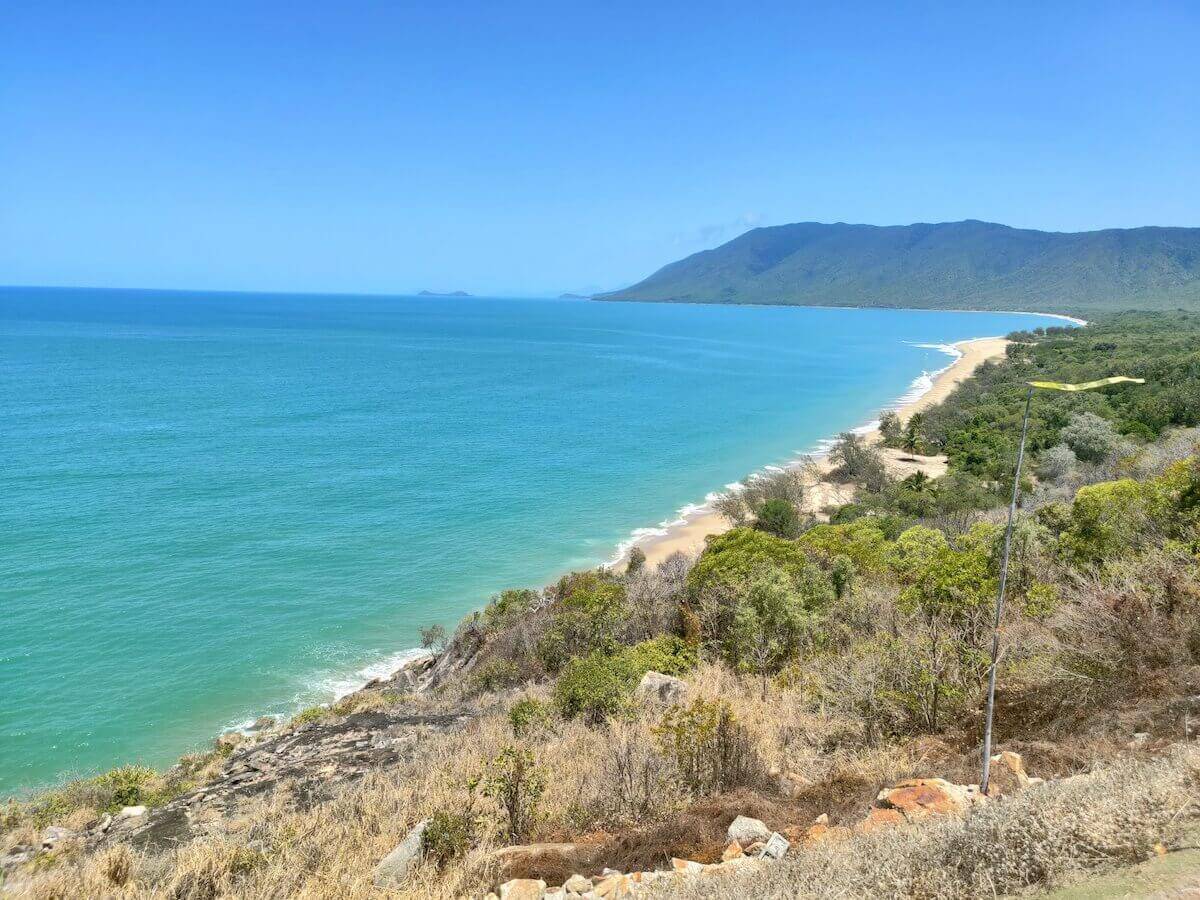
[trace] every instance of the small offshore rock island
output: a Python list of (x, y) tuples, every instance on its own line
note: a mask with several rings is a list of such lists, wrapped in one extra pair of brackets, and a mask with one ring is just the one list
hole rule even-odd
[[(1062, 872), (1104, 845), (1130, 861), (1167, 853), (1194, 822), (1182, 809), (1200, 782), (1200, 767), (1188, 728), (1194, 709), (1192, 648), (1200, 601), (1200, 524), (1194, 499), (1200, 484), (1200, 384), (1191, 360), (1200, 332), (1200, 313), (1149, 312), (1099, 316), (1085, 327), (1049, 326), (958, 346), (959, 357), (918, 400), (884, 414), (874, 431), (841, 434), (823, 462), (766, 471), (709, 500), (709, 526), (665, 544), (633, 544), (618, 564), (572, 573), (545, 587), (505, 590), (454, 629), (426, 627), (421, 655), (336, 702), (228, 734), (163, 773), (127, 766), (8, 806), (3, 867), (18, 888), (65, 877), (83, 893), (136, 880), (151, 892), (150, 859), (173, 879), (194, 878), (196, 853), (229, 884), (292, 884), (340, 872), (358, 894), (567, 897), (719, 897), (814, 891), (834, 878), (851, 892), (904, 872), (903, 893), (921, 893), (932, 876), (968, 897), (983, 881), (1016, 887), (1031, 870), (1000, 868), (981, 850), (1001, 840), (1019, 846), (1031, 818), (1052, 823), (1064, 836), (1050, 851), (1029, 848), (1039, 872)], [(1027, 382), (1118, 371), (1148, 376), (1085, 402), (1069, 394), (1039, 397), (1031, 427), (1032, 477), (1024, 491), (1004, 629), (998, 742), (988, 794), (976, 786), (983, 640), (994, 593), (1013, 424)], [(297, 873), (283, 836), (298, 833), (310, 863)], [(49, 855), (71, 860), (47, 874), (35, 864)], [(964, 846), (981, 849), (973, 867), (962, 867)], [(248, 849), (239, 836), (249, 827), (263, 844)]]
[(1200, 895), (1200, 3), (1062, 4), (528, 3), (166, 3), (9, 3), (0, 33), (0, 758), (0, 900), (1171, 900)]

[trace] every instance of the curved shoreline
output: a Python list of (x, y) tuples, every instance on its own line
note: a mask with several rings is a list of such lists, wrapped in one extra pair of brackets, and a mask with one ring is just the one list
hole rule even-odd
[[(693, 555), (703, 550), (706, 538), (729, 530), (731, 525), (711, 508), (707, 497), (704, 502), (684, 507), (678, 518), (653, 529), (638, 529), (631, 540), (624, 542), (609, 565), (620, 566), (626, 562), (630, 550), (636, 546), (646, 554), (646, 565), (657, 565), (676, 552)], [(1003, 357), (1010, 342), (1005, 337), (980, 337), (945, 345), (959, 355), (944, 368), (931, 374), (929, 385), (914, 395), (911, 388), (895, 405), (884, 408), (895, 410), (904, 422), (915, 413), (940, 403), (984, 362)], [(789, 468), (811, 464), (817, 477), (809, 486), (808, 512), (819, 515), (822, 507), (851, 501), (853, 489), (827, 481), (825, 477), (831, 468), (823, 454), (818, 453), (789, 463)], [(878, 419), (853, 430), (873, 442), (878, 440)], [(924, 468), (927, 474), (941, 474)]]
[[(606, 568), (624, 566), (631, 548), (638, 545), (646, 554), (648, 565), (655, 566), (678, 551), (692, 556), (703, 550), (706, 538), (729, 530), (730, 524), (710, 508), (711, 494), (701, 502), (683, 506), (673, 519), (655, 526), (634, 528), (629, 538), (618, 543), (614, 555), (601, 565)], [(944, 368), (918, 376), (895, 402), (880, 411), (895, 410), (904, 421), (913, 414), (940, 403), (961, 382), (970, 376), (983, 362), (1002, 357), (1009, 342), (1005, 337), (978, 337), (947, 344), (922, 344), (957, 355)], [(364, 688), (386, 668), (394, 668), (389, 677), (428, 655), (429, 651), (412, 647), (388, 655), (387, 661), (367, 664), (338, 682), (333, 699), (320, 705), (329, 705)], [(830, 468), (821, 450), (789, 462), (787, 466), (812, 465), (817, 478), (809, 488), (811, 511), (819, 515), (820, 507), (852, 501), (853, 487), (824, 480)], [(899, 466), (905, 476), (919, 468), (934, 477), (944, 473), (944, 466), (922, 462), (912, 466)], [(878, 439), (878, 419), (852, 429), (874, 443)], [(226, 729), (248, 733), (254, 720), (250, 718), (228, 723)], [(1061, 314), (1035, 313), (1031, 315), (1060, 319), (1085, 327), (1086, 321)], [(897, 453), (885, 460), (895, 469)], [(918, 386), (918, 382), (927, 377), (930, 383)], [(824, 445), (832, 443), (832, 438), (820, 442)], [(970, 310), (953, 310), (957, 312), (977, 312)]]

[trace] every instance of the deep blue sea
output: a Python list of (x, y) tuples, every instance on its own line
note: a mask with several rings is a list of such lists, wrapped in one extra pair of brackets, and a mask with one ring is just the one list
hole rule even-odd
[(603, 563), (635, 529), (673, 518), (680, 508), (765, 465), (792, 459), (839, 431), (864, 423), (952, 358), (934, 345), (1051, 322), (1025, 315), (912, 311), (700, 306), (536, 300), (238, 294), (4, 288), (0, 301), (0, 794), (131, 761), (165, 765), (228, 726), (330, 700), (390, 667), (429, 623), (452, 625), (500, 588), (543, 584), (565, 570)]

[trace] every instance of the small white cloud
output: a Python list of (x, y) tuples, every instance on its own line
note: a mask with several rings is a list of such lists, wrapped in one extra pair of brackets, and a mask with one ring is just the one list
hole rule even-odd
[(691, 248), (697, 247), (706, 248), (714, 247), (764, 223), (764, 215), (758, 212), (747, 212), (729, 222), (703, 225), (691, 231), (676, 233), (672, 238), (672, 243), (677, 246)]

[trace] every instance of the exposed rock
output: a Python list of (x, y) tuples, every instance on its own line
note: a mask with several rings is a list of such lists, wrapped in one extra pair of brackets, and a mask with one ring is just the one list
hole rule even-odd
[(229, 731), (218, 736), (215, 741), (215, 745), (218, 750), (227, 751), (231, 751), (246, 741), (246, 736), (238, 731)]
[(648, 884), (662, 877), (665, 873), (657, 871), (632, 872), (627, 876), (629, 880), (635, 884), (640, 885)]
[(671, 861), (672, 870), (677, 873), (684, 874), (699, 874), (705, 870), (705, 866), (698, 862), (676, 858), (672, 858)]
[(766, 842), (770, 840), (773, 832), (761, 820), (739, 815), (733, 821), (729, 826), (727, 832), (727, 841), (732, 842), (738, 842), (741, 846), (745, 847), (756, 841)]
[(281, 787), (289, 788), (298, 805), (305, 808), (334, 797), (342, 785), (353, 783), (370, 771), (388, 768), (411, 757), (427, 734), (458, 729), (476, 714), (472, 707), (454, 707), (445, 712), (429, 713), (423, 705), (397, 701), (397, 707), (383, 711), (363, 711), (338, 720), (311, 723), (299, 729), (284, 725), (239, 744), (228, 757), (220, 774), (211, 782), (134, 820), (113, 819), (110, 829), (96, 828), (87, 835), (90, 845), (125, 839), (140, 849), (174, 848), (202, 834), (221, 831), (224, 814), (243, 799), (267, 794)]
[(593, 888), (592, 895), (599, 900), (623, 900), (633, 896), (636, 890), (636, 885), (629, 876), (618, 873), (614, 873), (596, 882)]
[(0, 873), (21, 865), (33, 859), (36, 855), (37, 851), (32, 847), (25, 845), (16, 845), (8, 850), (3, 856), (0, 856)]
[[(835, 829), (831, 828), (828, 814), (820, 814), (803, 833), (802, 841), (806, 846), (830, 839), (835, 835)], [(843, 833), (846, 829), (837, 829)]]
[(773, 833), (761, 852), (759, 857), (769, 859), (780, 859), (784, 857), (790, 847), (790, 843), (780, 833)]
[(1011, 795), (1037, 782), (1028, 775), (1024, 767), (1022, 757), (1017, 753), (1010, 751), (1003, 751), (990, 758), (989, 795)]
[(546, 881), (530, 879), (514, 879), (501, 885), (499, 889), (499, 900), (542, 900), (546, 889)]
[(902, 812), (894, 808), (872, 807), (869, 811), (867, 817), (855, 826), (856, 831), (864, 833), (870, 832), (880, 828), (903, 824), (906, 820)]
[(49, 826), (42, 831), (41, 842), (41, 847), (43, 851), (50, 851), (61, 848), (61, 846), (74, 840), (77, 836), (75, 832), (67, 828), (56, 826)]
[(423, 837), (429, 823), (427, 818), (418, 823), (406, 836), (375, 868), (374, 882), (377, 887), (394, 887), (403, 882), (420, 857)]
[(778, 776), (777, 783), (780, 794), (791, 799), (795, 799), (801, 796), (806, 788), (812, 783), (809, 780), (794, 772), (787, 772)]
[(118, 822), (128, 819), (139, 818), (146, 815), (147, 811), (147, 807), (143, 805), (127, 806), (122, 808), (114, 817), (114, 821)]
[(644, 703), (668, 706), (680, 704), (685, 699), (687, 692), (687, 687), (686, 683), (677, 678), (649, 670), (642, 678), (635, 692), (636, 699)]
[(574, 874), (562, 885), (566, 891), (578, 894), (583, 894), (593, 889), (593, 884), (592, 880), (579, 874)]
[(251, 731), (259, 732), (273, 728), (277, 724), (277, 720), (273, 717), (269, 716), (263, 716), (254, 720), (250, 728)]
[(736, 841), (732, 841), (725, 849), (721, 857), (722, 861), (727, 861), (733, 859), (742, 857), (744, 854), (741, 844)]
[(865, 832), (909, 821), (918, 821), (935, 815), (961, 814), (971, 807), (986, 800), (975, 785), (957, 785), (939, 778), (905, 780), (892, 787), (880, 791), (866, 819), (856, 826), (856, 830)]

